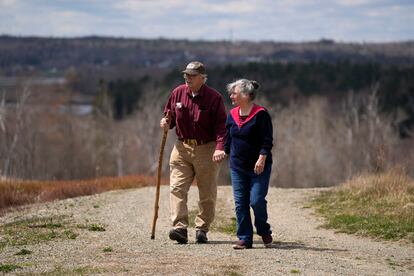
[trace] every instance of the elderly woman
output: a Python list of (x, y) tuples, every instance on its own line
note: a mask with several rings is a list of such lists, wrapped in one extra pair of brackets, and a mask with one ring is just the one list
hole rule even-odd
[(254, 103), (255, 96), (259, 86), (258, 82), (245, 79), (240, 79), (227, 85), (227, 89), (234, 106), (227, 117), (226, 126), (228, 130), (227, 139), (225, 145), (225, 151), (230, 157), (230, 170), (236, 210), (237, 224), (237, 236), (239, 240), (233, 247), (235, 249), (241, 249), (252, 248), (253, 240), (253, 228), (250, 213), (250, 206), (252, 207), (255, 219), (254, 224), (258, 235), (262, 237), (263, 242), (266, 247), (271, 247), (273, 241), (271, 227), (267, 221), (268, 220), (266, 196), (268, 192), (269, 182), (271, 172), (272, 158), (271, 151), (273, 144), (273, 133), (272, 122), (269, 114), (266, 109)]

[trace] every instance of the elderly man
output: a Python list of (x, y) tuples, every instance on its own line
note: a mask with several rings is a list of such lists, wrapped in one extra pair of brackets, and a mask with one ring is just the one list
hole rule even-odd
[(207, 233), (214, 218), (217, 193), (217, 177), (219, 169), (219, 162), (225, 158), (224, 147), (226, 132), (225, 122), (227, 118), (222, 96), (215, 90), (205, 84), (207, 77), (205, 67), (201, 62), (195, 61), (189, 63), (183, 73), (185, 84), (180, 85), (173, 90), (164, 109), (164, 114), (171, 114), (161, 119), (160, 127), (166, 130), (175, 127), (178, 140), (175, 144), (170, 157), (170, 209), (173, 228), (169, 233), (169, 238), (180, 243), (188, 243), (188, 213), (187, 202), (188, 192), (192, 182), (196, 179), (199, 192), (199, 211), (195, 219), (196, 233), (196, 243), (204, 243), (208, 242)]

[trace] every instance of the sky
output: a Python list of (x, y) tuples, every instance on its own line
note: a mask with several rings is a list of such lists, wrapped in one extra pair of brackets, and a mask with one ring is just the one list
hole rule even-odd
[(414, 0), (265, 0), (239, 1), (227, 0), (88, 0), (0, 0), (0, 35), (63, 37), (75, 37), (95, 35), (134, 38), (159, 38), (201, 40), (220, 40), (285, 41), (294, 42), (330, 39), (341, 42), (384, 42), (414, 40)]

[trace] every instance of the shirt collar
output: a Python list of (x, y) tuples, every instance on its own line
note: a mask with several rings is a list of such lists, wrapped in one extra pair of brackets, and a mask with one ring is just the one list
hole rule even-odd
[(259, 112), (266, 109), (261, 106), (254, 104), (247, 118), (242, 122), (240, 120), (239, 114), (240, 106), (238, 106), (234, 108), (230, 111), (230, 113), (234, 121), (235, 121), (239, 128), (243, 125), (249, 121)]
[[(195, 96), (201, 97), (203, 96), (205, 88), (205, 84), (203, 84), (200, 88), (197, 95)], [(187, 93), (190, 97), (194, 97), (192, 95), (192, 91), (187, 87), (186, 86), (187, 90)]]

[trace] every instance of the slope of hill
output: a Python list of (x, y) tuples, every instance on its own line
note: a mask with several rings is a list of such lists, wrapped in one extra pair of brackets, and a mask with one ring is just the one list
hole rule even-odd
[(149, 68), (170, 68), (184, 64), (189, 60), (198, 59), (210, 64), (240, 63), (253, 61), (264, 62), (307, 62), (314, 61), (335, 62), (343, 60), (348, 60), (354, 62), (376, 62), (386, 64), (414, 64), (414, 41), (389, 43), (338, 43), (331, 40), (322, 40), (315, 42), (291, 43), (284, 42), (214, 41), (196, 41), (159, 39), (153, 40), (104, 37), (62, 38), (28, 37), (0, 36), (0, 69), (5, 73), (9, 74), (32, 69), (59, 71), (70, 67), (87, 66), (103, 68), (110, 66), (127, 66)]

